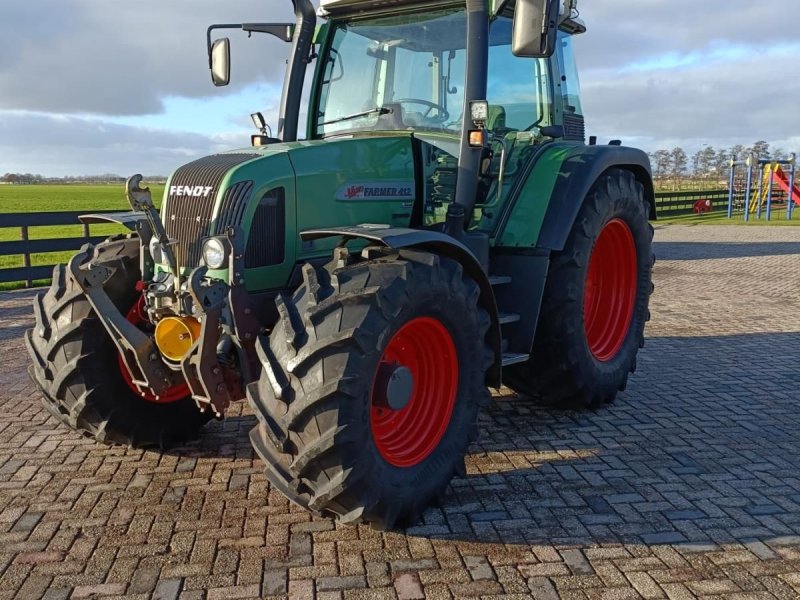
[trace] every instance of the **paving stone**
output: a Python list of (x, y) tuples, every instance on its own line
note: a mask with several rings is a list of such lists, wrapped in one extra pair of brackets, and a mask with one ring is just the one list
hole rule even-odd
[(0, 600), (28, 597), (55, 600), (107, 595), (168, 600), (248, 597), (314, 599), (451, 598), (472, 595), (517, 598), (690, 598), (705, 594), (729, 598), (798, 597), (800, 553), (800, 459), (797, 366), (785, 357), (800, 356), (800, 312), (786, 309), (800, 304), (800, 228), (656, 227), (654, 285), (646, 346), (639, 355), (637, 371), (613, 405), (594, 412), (549, 409), (503, 388), (480, 418), (481, 437), (467, 455), (467, 477), (454, 479), (441, 505), (425, 511), (423, 523), (404, 531), (386, 533), (312, 517), (270, 488), (247, 437), (256, 420), (246, 403), (233, 404), (225, 421), (209, 423), (200, 440), (164, 453), (103, 446), (61, 426), (46, 411), (26, 373), (27, 359), (21, 334), (31, 323), (32, 291), (0, 292)]
[(159, 581), (158, 581), (153, 592), (153, 600), (174, 600), (177, 598), (182, 586), (182, 580), (178, 579), (164, 579)]
[(397, 576), (394, 580), (394, 587), (399, 600), (420, 600), (426, 597), (418, 576), (412, 573), (405, 573)]
[(100, 596), (122, 595), (125, 590), (125, 584), (119, 583), (107, 584), (83, 585), (75, 587), (71, 596), (72, 599), (90, 598)]

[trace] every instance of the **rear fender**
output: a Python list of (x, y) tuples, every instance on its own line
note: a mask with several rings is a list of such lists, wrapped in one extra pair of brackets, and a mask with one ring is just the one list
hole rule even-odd
[(619, 168), (631, 171), (644, 187), (646, 200), (650, 206), (650, 219), (655, 219), (655, 200), (649, 158), (640, 150), (619, 146), (589, 146), (573, 143), (555, 142), (543, 146), (531, 158), (509, 199), (508, 207), (495, 237), (495, 246), (503, 248), (562, 250), (579, 210), (591, 188), (602, 175), (611, 168)]
[(655, 219), (655, 201), (650, 162), (646, 153), (637, 149), (619, 146), (576, 146), (576, 150), (563, 162), (556, 184), (553, 190), (537, 244), (538, 248), (545, 248), (555, 251), (563, 250), (570, 231), (584, 200), (597, 180), (609, 169), (616, 168), (631, 171), (644, 187), (645, 199), (649, 206), (650, 218)]
[(447, 257), (460, 263), (467, 274), (479, 285), (480, 291), (479, 303), (489, 314), (491, 321), (488, 335), (494, 354), (494, 362), (487, 374), (487, 385), (496, 388), (500, 386), (502, 365), (501, 344), (501, 334), (497, 308), (494, 293), (488, 278), (477, 259), (468, 248), (453, 238), (441, 232), (400, 228), (375, 228), (354, 226), (312, 230), (307, 230), (300, 233), (301, 238), (306, 241), (340, 236), (344, 245), (351, 240), (361, 239), (380, 244), (392, 249), (414, 248)]

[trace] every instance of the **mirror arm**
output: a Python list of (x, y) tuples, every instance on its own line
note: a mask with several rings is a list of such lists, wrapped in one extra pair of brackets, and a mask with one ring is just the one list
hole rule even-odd
[(291, 42), (293, 38), (295, 23), (246, 23), (241, 25), (242, 30), (249, 33), (264, 33), (272, 35), (285, 42)]
[(207, 28), (207, 47), (209, 59), (209, 68), (211, 64), (212, 35), (215, 30), (224, 29), (237, 29), (245, 31), (249, 34), (255, 33), (266, 33), (272, 35), (285, 42), (291, 42), (293, 37), (295, 23), (241, 23), (239, 24), (213, 24)]

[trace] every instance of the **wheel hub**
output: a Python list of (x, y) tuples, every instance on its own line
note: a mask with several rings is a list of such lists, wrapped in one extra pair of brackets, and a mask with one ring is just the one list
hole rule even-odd
[(402, 365), (396, 364), (380, 363), (376, 378), (373, 401), (373, 405), (383, 407), (395, 411), (401, 411), (407, 406), (411, 399), (414, 385), (414, 378), (410, 369)]

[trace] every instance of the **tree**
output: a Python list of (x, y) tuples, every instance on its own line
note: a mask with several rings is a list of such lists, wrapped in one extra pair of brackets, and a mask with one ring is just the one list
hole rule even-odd
[(734, 160), (739, 161), (744, 161), (749, 155), (749, 149), (742, 145), (739, 144), (734, 146), (730, 149), (729, 154)]
[(658, 150), (652, 154), (652, 160), (655, 179), (664, 179), (669, 175), (671, 168), (671, 156), (669, 152), (665, 150)]
[(785, 149), (781, 148), (773, 148), (771, 154), (771, 158), (776, 161), (785, 160), (789, 158), (788, 153)]
[(672, 167), (671, 170), (670, 175), (679, 185), (683, 178), (686, 173), (688, 164), (688, 157), (685, 151), (681, 147), (676, 147), (669, 153)]
[(729, 173), (730, 165), (730, 161), (733, 155), (731, 151), (727, 151), (721, 148), (716, 154), (714, 161), (714, 166), (718, 179), (724, 174)]
[(766, 158), (770, 157), (770, 144), (765, 141), (761, 140), (756, 142), (748, 149), (748, 153), (752, 154), (759, 159)]

